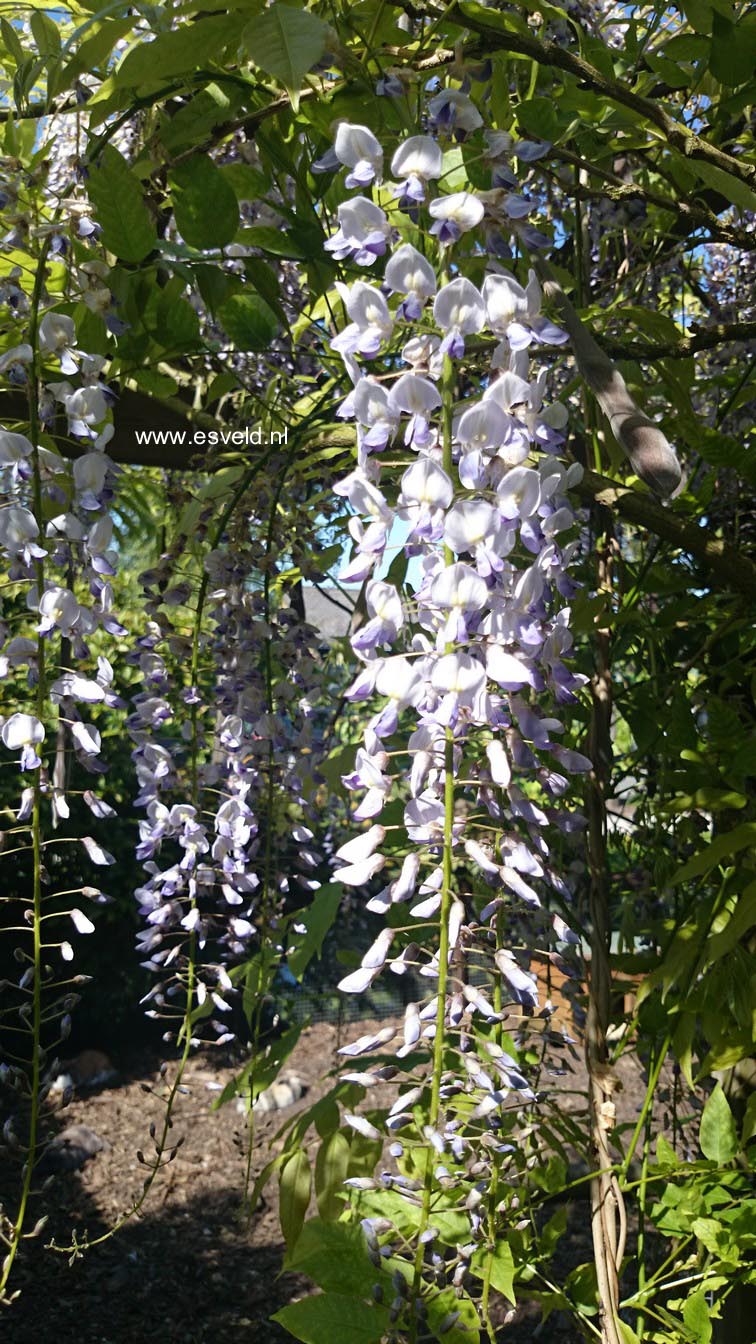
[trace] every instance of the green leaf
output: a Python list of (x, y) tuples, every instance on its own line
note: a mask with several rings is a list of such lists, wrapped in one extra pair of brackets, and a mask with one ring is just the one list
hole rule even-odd
[(715, 165), (690, 157), (685, 160), (686, 165), (708, 186), (717, 191), (728, 200), (742, 209), (756, 212), (756, 192), (743, 181)]
[(213, 1110), (218, 1109), (234, 1097), (243, 1093), (249, 1093), (252, 1103), (276, 1079), (284, 1062), (288, 1059), (298, 1041), (303, 1027), (299, 1024), (295, 1024), (267, 1043), (263, 1051), (253, 1055), (238, 1075), (230, 1079), (211, 1106)]
[(29, 20), (31, 29), (39, 54), (43, 56), (56, 55), (60, 53), (61, 47), (61, 40), (59, 26), (52, 18), (40, 11), (32, 12)]
[(390, 1324), (388, 1308), (377, 1305), (369, 1306), (357, 1299), (336, 1293), (325, 1293), (290, 1304), (271, 1318), (304, 1344), (378, 1344)]
[[(428, 1312), (428, 1322), (437, 1339), (443, 1340), (443, 1344), (478, 1344), (480, 1337), (480, 1319), (473, 1303), (467, 1295), (459, 1297), (450, 1289), (440, 1292), (436, 1292), (427, 1300)], [(450, 1326), (449, 1320), (455, 1316), (459, 1318)]]
[(253, 63), (281, 82), (290, 93), (294, 111), (298, 106), (298, 95), (304, 75), (319, 61), (325, 49), (328, 27), (319, 18), (305, 10), (291, 8), (283, 3), (276, 3), (246, 26), (242, 34), (242, 41)]
[(282, 1169), (279, 1181), (279, 1213), (281, 1228), (289, 1251), (294, 1247), (302, 1228), (310, 1199), (311, 1179), (309, 1159), (306, 1150), (302, 1149), (290, 1158)]
[(173, 169), (170, 178), (176, 224), (186, 243), (200, 249), (221, 248), (232, 241), (239, 226), (239, 206), (233, 190), (214, 161), (205, 155), (196, 155)]
[[(337, 1130), (324, 1138), (317, 1155), (315, 1169), (315, 1191), (318, 1208), (321, 1218), (329, 1222), (338, 1218), (344, 1209), (345, 1195), (344, 1182), (348, 1174), (350, 1146), (346, 1137), (341, 1131)], [(324, 1287), (328, 1285), (317, 1279)], [(347, 1286), (343, 1284), (333, 1286)]]
[(158, 34), (151, 42), (145, 42), (141, 37), (126, 53), (115, 74), (115, 85), (132, 87), (150, 83), (161, 83), (171, 77), (202, 67), (223, 48), (238, 39), (239, 19), (232, 13), (192, 19), (191, 23), (171, 31)]
[(194, 276), (196, 284), (203, 301), (213, 316), (222, 304), (228, 299), (230, 290), (236, 286), (236, 278), (230, 276), (217, 265), (203, 263), (194, 267)]
[(283, 327), (288, 319), (279, 299), (279, 283), (275, 272), (271, 266), (261, 258), (246, 257), (244, 261), (244, 272), (254, 291), (266, 301)]
[(525, 132), (547, 141), (554, 142), (558, 138), (560, 128), (556, 110), (553, 100), (545, 97), (536, 97), (519, 103), (517, 110), (517, 119), (520, 126)]
[(722, 1248), (721, 1243), (726, 1241), (726, 1230), (720, 1222), (711, 1218), (696, 1218), (692, 1224), (692, 1231), (705, 1248), (714, 1254), (719, 1255)]
[(696, 1344), (708, 1344), (712, 1336), (712, 1327), (710, 1310), (704, 1291), (700, 1289), (686, 1299), (683, 1309), (683, 1320), (686, 1327)]
[(376, 1272), (367, 1255), (365, 1242), (361, 1229), (353, 1223), (337, 1222), (317, 1218), (306, 1221), (294, 1250), (286, 1256), (285, 1269), (308, 1275), (323, 1290), (341, 1293), (352, 1293), (356, 1296), (369, 1295), (372, 1283), (376, 1281)]
[[(214, 127), (230, 119), (231, 101), (228, 90), (215, 83), (211, 82), (170, 116), (162, 115), (159, 131), (159, 141), (171, 156), (182, 146), (197, 148), (207, 137)], [(235, 98), (239, 91), (234, 90)]]
[(320, 887), (312, 903), (302, 915), (299, 921), (306, 926), (306, 931), (292, 953), (287, 957), (287, 964), (290, 971), (300, 980), (307, 966), (314, 956), (320, 957), (324, 938), (333, 924), (341, 902), (343, 890), (340, 884), (330, 883)]
[(160, 345), (166, 350), (179, 351), (196, 345), (199, 338), (199, 319), (192, 305), (183, 297), (169, 293), (171, 285), (162, 295), (157, 307), (155, 335)]
[[(105, 65), (116, 43), (133, 30), (133, 18), (111, 19), (103, 23), (93, 35), (88, 37), (77, 46), (65, 71), (65, 79), (70, 82), (83, 72), (95, 72)], [(70, 38), (64, 49), (64, 55), (70, 48)]]
[(95, 219), (102, 227), (102, 244), (120, 259), (130, 263), (140, 263), (153, 249), (156, 242), (156, 232), (143, 198), (141, 184), (122, 156), (113, 146), (108, 144), (103, 149), (98, 165), (91, 170), (88, 185), (89, 196), (94, 208)]
[(711, 73), (723, 84), (734, 87), (751, 79), (756, 68), (756, 26), (750, 17), (746, 17), (736, 24), (731, 22), (723, 15), (715, 11), (713, 15), (711, 51), (709, 66)]
[(694, 812), (699, 809), (703, 812), (728, 812), (734, 808), (743, 808), (748, 801), (744, 793), (738, 793), (733, 789), (695, 789), (695, 793), (682, 793), (677, 797), (659, 805), (659, 811), (672, 815), (679, 812)]
[(253, 225), (240, 231), (238, 236), (237, 241), (245, 246), (252, 246), (272, 255), (298, 260), (306, 260), (306, 254), (301, 247), (292, 237), (289, 231), (263, 225), (259, 226)]
[(742, 1146), (744, 1147), (752, 1138), (756, 1132), (756, 1092), (752, 1092), (748, 1100), (743, 1121), (742, 1134)]
[(691, 78), (690, 73), (662, 54), (650, 54), (645, 57), (649, 67), (672, 88), (683, 88), (690, 84)]
[(673, 876), (669, 884), (673, 886), (708, 872), (720, 863), (744, 848), (748, 848), (756, 844), (756, 822), (747, 822), (724, 834), (716, 837), (707, 847), (681, 867)]
[(663, 1135), (659, 1134), (656, 1140), (656, 1154), (657, 1162), (661, 1165), (679, 1165), (679, 1160), (673, 1147)]
[(569, 1274), (565, 1282), (565, 1291), (583, 1315), (590, 1316), (597, 1314), (598, 1308), (597, 1303), (598, 1293), (595, 1263), (591, 1262), (579, 1266)]
[(482, 1248), (474, 1253), (470, 1263), (471, 1272), (483, 1280), (489, 1273), (489, 1258), (490, 1260), (490, 1283), (496, 1290), (504, 1295), (511, 1303), (515, 1304), (514, 1286), (515, 1264), (511, 1248), (507, 1241), (500, 1241), (496, 1246), (491, 1257), (488, 1251)]
[(738, 1151), (738, 1141), (734, 1118), (721, 1084), (717, 1084), (707, 1101), (702, 1114), (700, 1126), (699, 1141), (702, 1152), (707, 1159), (723, 1164), (732, 1160)]
[(8, 21), (5, 17), (0, 17), (0, 33), (1, 33), (8, 52), (13, 58), (18, 66), (27, 61), (27, 54), (24, 49), (19, 36), (15, 28)]
[(258, 295), (252, 293), (234, 294), (218, 310), (218, 317), (228, 336), (240, 351), (257, 351), (267, 349), (279, 330), (278, 321), (267, 303)]
[(708, 959), (713, 962), (724, 956), (732, 950), (742, 937), (747, 934), (756, 923), (756, 882), (751, 882), (742, 893), (738, 895), (732, 910), (725, 914), (725, 922), (721, 926), (719, 919), (714, 934), (707, 940), (706, 949)]

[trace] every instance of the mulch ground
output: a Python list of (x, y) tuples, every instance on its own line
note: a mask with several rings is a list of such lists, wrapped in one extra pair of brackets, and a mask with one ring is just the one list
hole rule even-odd
[[(0, 1319), (12, 1344), (36, 1344), (48, 1338), (58, 1344), (130, 1344), (152, 1339), (162, 1344), (239, 1344), (283, 1344), (291, 1338), (269, 1319), (277, 1309), (310, 1290), (309, 1282), (281, 1271), (283, 1255), (273, 1184), (250, 1218), (245, 1217), (242, 1196), (245, 1166), (244, 1123), (233, 1102), (217, 1111), (210, 1109), (217, 1090), (235, 1071), (204, 1052), (191, 1060), (186, 1080), (188, 1090), (176, 1105), (174, 1134), (185, 1138), (175, 1160), (160, 1175), (142, 1212), (128, 1221), (115, 1236), (75, 1258), (46, 1249), (52, 1239), (62, 1246), (103, 1235), (139, 1197), (146, 1170), (137, 1159), (137, 1150), (150, 1151), (149, 1124), (161, 1122), (161, 1103), (144, 1090), (143, 1083), (161, 1086), (154, 1055), (114, 1062), (121, 1072), (120, 1085), (72, 1101), (57, 1123), (87, 1125), (109, 1145), (78, 1172), (58, 1175), (44, 1200), (35, 1202), (27, 1227), (44, 1211), (50, 1216), (41, 1238), (26, 1242), (11, 1284), (21, 1294)], [(333, 1066), (338, 1042), (336, 1026), (323, 1022), (305, 1030), (288, 1065), (309, 1085), (301, 1107), (311, 1104), (327, 1087), (322, 1078)], [(572, 1344), (580, 1338), (558, 1314), (539, 1326), (538, 1306), (527, 1303), (504, 1325), (507, 1306), (497, 1307), (502, 1344)], [(552, 1271), (556, 1282), (591, 1257), (588, 1206), (575, 1204)], [(261, 1118), (252, 1167), (255, 1175), (272, 1154), (273, 1136), (292, 1110)], [(631, 1119), (643, 1099), (639, 1064), (627, 1059), (624, 1110)], [(567, 1105), (578, 1108), (585, 1079), (577, 1062), (563, 1081)], [(348, 1040), (371, 1028), (368, 1023), (347, 1029)]]

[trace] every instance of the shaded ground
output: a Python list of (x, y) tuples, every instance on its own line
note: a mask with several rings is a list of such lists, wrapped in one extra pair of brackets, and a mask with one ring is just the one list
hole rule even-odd
[[(176, 1106), (174, 1133), (185, 1138), (174, 1162), (160, 1176), (141, 1215), (129, 1220), (116, 1236), (76, 1260), (43, 1248), (53, 1237), (60, 1246), (100, 1235), (139, 1197), (145, 1172), (136, 1151), (150, 1152), (149, 1121), (161, 1122), (162, 1109), (157, 1099), (144, 1090), (144, 1083), (161, 1086), (154, 1056), (121, 1062), (122, 1085), (72, 1102), (63, 1114), (65, 1124), (86, 1124), (110, 1145), (77, 1173), (59, 1174), (46, 1199), (49, 1222), (41, 1238), (26, 1243), (12, 1282), (22, 1297), (7, 1310), (3, 1322), (12, 1344), (37, 1344), (48, 1337), (58, 1344), (125, 1344), (153, 1338), (163, 1344), (228, 1344), (242, 1340), (258, 1344), (280, 1344), (291, 1339), (269, 1319), (279, 1307), (308, 1291), (309, 1282), (281, 1272), (282, 1249), (273, 1187), (247, 1223), (239, 1210), (245, 1168), (244, 1122), (232, 1103), (213, 1113), (211, 1102), (234, 1069), (218, 1067), (213, 1055), (201, 1054), (190, 1063), (186, 1082), (189, 1089)], [(321, 1077), (333, 1064), (338, 1043), (336, 1026), (323, 1022), (305, 1030), (289, 1064), (310, 1087), (300, 1106), (310, 1105), (324, 1089)], [(506, 1303), (498, 1311), (502, 1344), (571, 1344), (579, 1339), (564, 1317), (554, 1316), (538, 1330), (539, 1308), (525, 1304), (505, 1326)], [(574, 1206), (552, 1270), (556, 1283), (591, 1256), (588, 1207), (582, 1202)], [(621, 1062), (626, 1076), (620, 1115), (632, 1119), (643, 1097), (638, 1064)], [(274, 1113), (261, 1119), (253, 1173), (271, 1156), (269, 1141), (291, 1111)], [(561, 1081), (567, 1106), (579, 1109), (585, 1078), (579, 1063)], [(348, 1027), (346, 1040), (362, 1033), (370, 1024)], [(28, 1227), (44, 1209), (34, 1206)]]

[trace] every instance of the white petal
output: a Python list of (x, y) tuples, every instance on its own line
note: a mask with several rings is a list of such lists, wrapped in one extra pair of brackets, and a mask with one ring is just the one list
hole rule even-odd
[(349, 886), (359, 886), (365, 884), (378, 872), (382, 869), (386, 862), (385, 855), (374, 854), (369, 858), (340, 869), (334, 875), (334, 880)]
[(381, 1140), (382, 1136), (379, 1130), (363, 1117), (345, 1112), (343, 1118), (347, 1125), (354, 1130), (365, 1137), (372, 1140)]
[(453, 499), (453, 485), (446, 472), (429, 457), (420, 457), (404, 472), (401, 482), (401, 502), (407, 502), (428, 504), (435, 508), (446, 509)]
[(380, 1029), (376, 1034), (362, 1036), (350, 1044), (339, 1049), (338, 1054), (352, 1057), (370, 1052), (378, 1046), (388, 1043), (395, 1036), (395, 1030), (392, 1026)]
[(494, 740), (487, 744), (486, 752), (493, 781), (501, 787), (506, 788), (511, 779), (511, 767), (503, 745), (500, 741)]
[(366, 127), (343, 122), (337, 129), (334, 147), (336, 155), (340, 162), (346, 166), (353, 167), (363, 159), (380, 166), (383, 160), (383, 150), (375, 135)]
[(463, 232), (474, 228), (483, 219), (484, 209), (482, 201), (472, 193), (466, 192), (460, 192), (436, 198), (429, 204), (429, 212), (435, 220), (453, 220)]
[(478, 611), (484, 608), (488, 599), (488, 589), (483, 579), (469, 566), (459, 562), (446, 567), (434, 580), (431, 589), (432, 600), (443, 608)]
[(507, 689), (516, 689), (526, 684), (533, 684), (533, 675), (530, 669), (514, 655), (507, 652), (499, 644), (490, 644), (486, 651), (486, 665), (489, 676), (501, 686)]
[(411, 373), (404, 373), (392, 387), (389, 399), (393, 408), (411, 415), (426, 415), (441, 405), (441, 397), (439, 391), (430, 380)]
[(436, 293), (436, 278), (434, 269), (428, 260), (411, 244), (404, 244), (393, 253), (386, 266), (384, 276), (386, 284), (396, 293), (414, 294), (427, 299)]
[(93, 725), (75, 722), (70, 725), (72, 736), (77, 745), (85, 754), (95, 756), (99, 755), (101, 748), (101, 735)]
[(366, 831), (348, 841), (335, 852), (335, 857), (343, 860), (350, 865), (369, 858), (377, 847), (385, 838), (385, 828), (377, 824), (372, 826)]
[(16, 750), (30, 744), (39, 744), (44, 740), (45, 732), (43, 725), (36, 717), (22, 713), (15, 713), (9, 717), (3, 725), (1, 733), (3, 743), (10, 750)]
[(391, 171), (393, 176), (400, 179), (413, 175), (429, 180), (441, 177), (443, 161), (441, 148), (435, 140), (428, 136), (411, 136), (401, 143), (395, 152), (391, 164)]
[[(379, 973), (379, 969), (373, 970), (361, 967), (345, 977), (338, 983), (337, 987), (341, 992), (350, 993), (362, 993), (367, 989)], [(338, 1053), (348, 1053), (343, 1050)]]
[(94, 924), (79, 908), (74, 908), (69, 913), (72, 920), (77, 930), (81, 934), (91, 934), (96, 929)]
[(116, 860), (110, 853), (102, 848), (92, 837), (86, 836), (81, 837), (81, 842), (85, 848), (90, 859), (96, 864), (104, 866), (109, 866), (115, 864)]
[(433, 309), (434, 319), (443, 330), (455, 329), (465, 334), (474, 334), (482, 329), (485, 319), (485, 308), (482, 297), (474, 285), (464, 277), (458, 277), (443, 287), (436, 296)]

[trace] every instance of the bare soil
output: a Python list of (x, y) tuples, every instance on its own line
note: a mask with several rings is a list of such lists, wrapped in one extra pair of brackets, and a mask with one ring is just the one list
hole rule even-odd
[[(109, 1230), (140, 1196), (145, 1173), (136, 1152), (150, 1152), (149, 1124), (162, 1120), (161, 1102), (144, 1085), (160, 1090), (159, 1061), (152, 1054), (114, 1063), (120, 1072), (120, 1085), (74, 1100), (56, 1119), (57, 1126), (84, 1123), (108, 1145), (79, 1171), (57, 1175), (46, 1195), (35, 1200), (28, 1227), (45, 1211), (50, 1218), (40, 1238), (25, 1243), (12, 1280), (20, 1295), (3, 1316), (6, 1337), (14, 1344), (130, 1344), (153, 1339), (162, 1344), (238, 1344), (283, 1344), (291, 1338), (269, 1319), (278, 1308), (312, 1289), (308, 1281), (282, 1271), (283, 1252), (273, 1183), (249, 1218), (242, 1199), (246, 1158), (244, 1119), (232, 1103), (213, 1112), (212, 1101), (235, 1070), (202, 1051), (188, 1064), (187, 1091), (176, 1104), (174, 1134), (185, 1138), (174, 1161), (160, 1174), (141, 1213), (129, 1219), (117, 1234), (78, 1257), (48, 1249), (52, 1240), (60, 1247), (93, 1240)], [(321, 1022), (304, 1031), (289, 1065), (309, 1086), (299, 1107), (309, 1106), (327, 1087), (322, 1077), (335, 1065), (337, 1026)], [(572, 1344), (580, 1338), (558, 1313), (539, 1327), (539, 1307), (525, 1302), (506, 1323), (507, 1304), (497, 1304), (502, 1344)], [(583, 1201), (571, 1208), (567, 1235), (561, 1240), (552, 1271), (556, 1283), (591, 1256), (588, 1206)], [(291, 1110), (261, 1117), (252, 1162), (253, 1176), (272, 1155), (271, 1141)], [(629, 1059), (620, 1061), (626, 1075), (619, 1113), (632, 1120), (643, 1096), (639, 1064)], [(580, 1108), (585, 1081), (580, 1062), (574, 1061), (562, 1082), (565, 1107)], [(0, 1181), (13, 1208), (12, 1177), (0, 1170)], [(371, 1028), (364, 1023), (347, 1028), (347, 1040)]]

